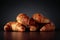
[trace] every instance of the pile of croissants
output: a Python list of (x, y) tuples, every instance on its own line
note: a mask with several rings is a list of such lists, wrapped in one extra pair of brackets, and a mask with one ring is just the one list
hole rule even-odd
[(5, 24), (4, 27), (4, 31), (16, 31), (20, 32), (29, 31), (55, 31), (55, 26), (53, 22), (52, 22), (47, 18), (40, 13), (34, 13), (30, 19), (26, 14), (22, 13), (19, 13), (16, 18), (16, 21), (11, 21)]

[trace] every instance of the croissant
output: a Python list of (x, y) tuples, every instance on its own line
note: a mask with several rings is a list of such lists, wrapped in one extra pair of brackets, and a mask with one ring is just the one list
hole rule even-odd
[[(53, 22), (51, 22), (48, 18), (45, 17), (41, 14), (40, 13), (35, 13), (35, 14), (33, 14), (32, 18), (37, 22), (36, 24), (38, 23), (39, 24), (38, 26), (40, 28), (40, 31), (54, 31), (55, 30), (55, 26)], [(42, 24), (40, 25), (40, 24)], [(42, 25), (42, 26), (41, 25)]]
[(33, 14), (32, 18), (36, 21), (40, 23), (49, 23), (50, 21), (50, 20), (41, 14), (40, 13), (37, 13)]
[(54, 23), (50, 22), (52, 23), (45, 24), (47, 25), (42, 26), (42, 28), (40, 28), (40, 31), (55, 31), (55, 27)]
[(7, 23), (6, 23), (4, 27), (4, 31), (25, 31), (25, 26), (24, 26), (21, 24), (17, 22), (9, 22)]
[(27, 26), (29, 22), (29, 18), (26, 14), (22, 13), (18, 14), (18, 16), (16, 18), (17, 22), (18, 22), (26, 26)]
[(39, 26), (33, 25), (28, 26), (30, 27), (30, 31), (37, 31), (38, 27)]
[(37, 31), (38, 27), (37, 22), (32, 18), (30, 18), (29, 23), (29, 30), (32, 31)]
[(44, 16), (40, 13), (37, 13), (33, 14), (31, 18), (29, 18), (26, 14), (22, 13), (19, 13), (16, 18), (16, 22), (12, 21), (14, 22), (11, 21), (5, 24), (4, 27), (4, 31), (21, 31), (22, 32), (27, 30), (27, 32), (29, 28), (30, 31), (54, 31), (55, 29), (55, 24), (49, 19)]

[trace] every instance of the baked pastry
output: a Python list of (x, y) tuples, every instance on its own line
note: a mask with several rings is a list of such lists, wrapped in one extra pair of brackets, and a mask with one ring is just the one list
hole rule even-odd
[(55, 31), (55, 27), (54, 23), (50, 22), (52, 23), (49, 23), (45, 25), (40, 28), (40, 31)]
[[(37, 23), (36, 24), (39, 26), (40, 29), (40, 31), (54, 31), (55, 30), (55, 26), (53, 22), (51, 22), (49, 19), (44, 16), (42, 14), (38, 13), (33, 14), (32, 18), (33, 18), (33, 20), (35, 20)], [(41, 24), (41, 25), (38, 25), (38, 24)], [(38, 24), (37, 24), (38, 23)], [(42, 26), (41, 26), (42, 25)]]
[(36, 21), (40, 23), (49, 23), (50, 21), (50, 20), (41, 14), (40, 13), (37, 13), (33, 14), (32, 18)]
[(32, 19), (34, 18), (30, 18), (29, 21), (29, 25), (28, 26), (30, 31), (36, 31), (37, 29), (36, 22)]
[(32, 18), (30, 18), (29, 21), (29, 23), (27, 24), (32, 25), (36, 25), (36, 21)]
[(33, 25), (29, 25), (29, 30), (32, 31), (37, 31), (38, 27), (39, 26)]
[(4, 31), (25, 31), (25, 26), (17, 22), (7, 22), (9, 23), (5, 24), (4, 29)]
[(22, 13), (18, 14), (18, 16), (16, 18), (17, 22), (18, 22), (26, 26), (27, 26), (29, 22), (29, 18), (26, 14)]
[(21, 32), (30, 30), (31, 31), (54, 31), (55, 30), (55, 26), (53, 22), (49, 21), (51, 20), (47, 18), (46, 17), (39, 13), (37, 13), (33, 14), (31, 18), (29, 18), (26, 14), (22, 13), (21, 13), (19, 14), (18, 14), (16, 18), (17, 22), (12, 21), (14, 22), (9, 22), (4, 25), (4, 31), (21, 31)]

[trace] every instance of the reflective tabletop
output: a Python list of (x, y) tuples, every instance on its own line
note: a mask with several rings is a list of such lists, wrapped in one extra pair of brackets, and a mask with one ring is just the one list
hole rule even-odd
[(56, 37), (55, 33), (56, 32), (4, 32), (4, 40), (55, 40), (55, 35)]

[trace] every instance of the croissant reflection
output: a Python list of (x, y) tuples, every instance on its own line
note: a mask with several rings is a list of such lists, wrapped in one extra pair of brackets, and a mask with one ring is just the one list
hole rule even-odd
[(9, 22), (4, 25), (4, 31), (26, 31), (26, 28), (30, 30), (31, 31), (55, 31), (55, 27), (54, 23), (50, 21), (51, 20), (47, 18), (40, 13), (34, 13), (30, 19), (26, 14), (22, 13), (21, 13), (17, 15), (16, 20), (18, 21), (14, 22)]

